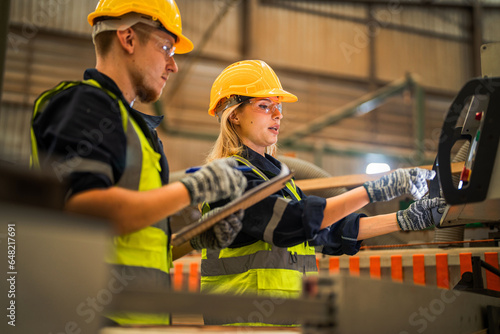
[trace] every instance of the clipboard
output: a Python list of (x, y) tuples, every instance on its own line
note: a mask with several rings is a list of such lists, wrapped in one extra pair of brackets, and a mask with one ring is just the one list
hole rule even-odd
[(199, 219), (198, 221), (183, 228), (178, 232), (172, 236), (171, 245), (176, 247), (181, 245), (195, 236), (200, 234), (207, 230), (222, 219), (242, 209), (245, 209), (259, 202), (263, 199), (275, 193), (285, 187), (287, 182), (291, 181), (293, 174), (286, 165), (282, 163), (280, 173), (268, 181), (261, 184), (256, 187), (249, 190), (239, 197), (230, 202), (223, 207), (223, 209), (214, 214), (207, 214)]

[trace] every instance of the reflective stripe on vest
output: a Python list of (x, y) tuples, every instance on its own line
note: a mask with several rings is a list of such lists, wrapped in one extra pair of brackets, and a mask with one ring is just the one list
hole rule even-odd
[[(277, 298), (294, 298), (300, 296), (303, 276), (317, 274), (315, 249), (306, 242), (292, 247), (284, 248), (272, 245), (272, 234), (290, 199), (280, 198), (276, 202), (273, 215), (264, 234), (265, 241), (258, 241), (250, 245), (236, 248), (226, 248), (219, 250), (202, 249), (201, 282), (201, 291), (212, 293), (254, 294), (271, 297), (271, 301)], [(235, 325), (293, 325), (297, 322), (292, 315), (290, 319), (276, 322), (264, 319), (244, 319), (240, 317), (233, 318), (221, 316), (217, 318), (205, 317), (205, 324), (210, 325), (230, 324)], [(249, 167), (264, 180), (269, 179), (247, 160), (239, 156), (232, 156), (241, 163)], [(286, 186), (296, 200), (300, 201), (301, 199), (296, 189), (295, 183), (291, 181)]]
[[(113, 93), (101, 87), (97, 81), (91, 79), (86, 81), (63, 82), (51, 90), (45, 92), (36, 100), (33, 113), (31, 131), (32, 152), (30, 162), (31, 168), (40, 168), (36, 138), (33, 129), (33, 122), (36, 116), (43, 111), (50, 99), (58, 93), (66, 89), (83, 84), (89, 85), (100, 89), (106, 93), (118, 103), (122, 120), (122, 125), (127, 138), (126, 159), (126, 167), (119, 181), (114, 180), (110, 165), (93, 160), (77, 157), (65, 162), (64, 171), (58, 175), (62, 177), (74, 172), (90, 172), (103, 174), (109, 177), (116, 186), (132, 190), (145, 191), (162, 187), (160, 159), (161, 155), (154, 151), (140, 127), (130, 115), (122, 100)], [(130, 284), (134, 285), (134, 279), (142, 284), (147, 278), (149, 283), (162, 287), (170, 285), (169, 269), (171, 265), (171, 251), (168, 245), (168, 224), (165, 219), (150, 226), (129, 234), (113, 237), (114, 253), (105, 260), (110, 263), (127, 271), (127, 275), (135, 278), (130, 280)], [(139, 315), (131, 313), (119, 313), (108, 317), (120, 324), (169, 324), (169, 315)]]
[[(249, 167), (252, 168), (252, 171), (265, 180), (269, 180), (269, 178), (263, 173), (255, 167), (246, 159), (242, 157), (237, 155), (233, 155), (233, 156), (236, 160)], [(297, 191), (296, 185), (293, 179), (290, 180), (290, 181), (286, 183), (286, 186), (294, 196), (297, 201), (300, 201), (301, 199)]]

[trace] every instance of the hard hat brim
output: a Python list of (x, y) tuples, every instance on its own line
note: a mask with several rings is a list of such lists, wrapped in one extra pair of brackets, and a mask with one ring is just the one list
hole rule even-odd
[(175, 45), (176, 48), (175, 53), (178, 54), (184, 54), (189, 52), (193, 50), (194, 47), (192, 42), (187, 38), (181, 34), (179, 35), (178, 33), (177, 38), (178, 39)]

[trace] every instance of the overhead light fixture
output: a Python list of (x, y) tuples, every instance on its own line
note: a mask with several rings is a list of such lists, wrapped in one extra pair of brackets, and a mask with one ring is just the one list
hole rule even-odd
[(391, 170), (389, 164), (385, 163), (369, 163), (366, 168), (366, 174), (374, 174), (387, 172)]

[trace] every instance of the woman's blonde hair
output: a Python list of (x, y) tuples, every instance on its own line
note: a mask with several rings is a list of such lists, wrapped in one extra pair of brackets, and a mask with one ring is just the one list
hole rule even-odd
[[(210, 162), (216, 159), (229, 157), (233, 155), (240, 155), (244, 149), (244, 144), (234, 125), (230, 120), (230, 116), (246, 104), (244, 103), (230, 107), (224, 111), (220, 117), (220, 133), (214, 145), (206, 158), (206, 163)], [(266, 153), (272, 156), (275, 156), (277, 148), (276, 143), (267, 147), (266, 148)]]

